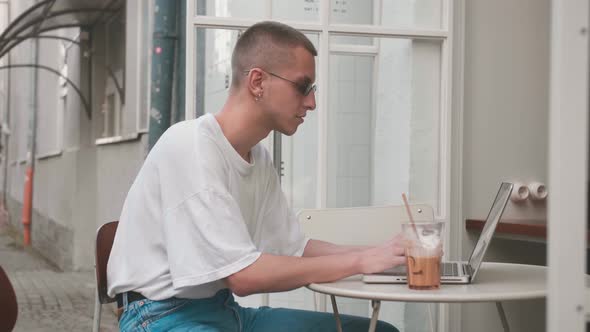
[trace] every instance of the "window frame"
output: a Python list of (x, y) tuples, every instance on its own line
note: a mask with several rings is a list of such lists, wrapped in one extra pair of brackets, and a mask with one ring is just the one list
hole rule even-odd
[[(329, 97), (327, 87), (329, 75), (329, 55), (334, 53), (361, 54), (375, 53), (376, 47), (371, 45), (361, 46), (330, 45), (329, 37), (340, 35), (366, 37), (379, 37), (435, 40), (441, 42), (441, 69), (440, 82), (441, 92), (440, 104), (439, 169), (437, 209), (435, 207), (435, 219), (448, 220), (450, 205), (451, 162), (450, 157), (451, 145), (452, 53), (452, 32), (450, 22), (453, 22), (453, 0), (442, 0), (441, 29), (399, 29), (375, 25), (330, 23), (330, 0), (320, 0), (319, 5), (319, 19), (318, 23), (284, 20), (279, 20), (305, 33), (317, 34), (319, 39), (318, 58), (319, 62), (318, 83), (322, 90), (317, 103), (319, 109), (327, 109)], [(252, 19), (196, 15), (196, 0), (188, 0), (187, 5), (186, 34), (187, 38), (186, 49), (187, 54), (192, 55), (196, 54), (196, 28), (233, 29), (244, 29), (260, 20)], [(318, 112), (318, 121), (319, 139), (317, 165), (318, 169), (317, 194), (316, 205), (320, 208), (325, 207), (327, 202), (327, 169), (326, 165), (328, 112)], [(187, 78), (185, 88), (185, 119), (195, 119), (195, 95), (197, 74), (194, 56), (186, 56)], [(266, 0), (266, 19), (270, 19), (271, 7), (271, 0)], [(375, 0), (375, 14), (380, 13), (381, 1)]]
[[(151, 22), (151, 14), (153, 14), (153, 6), (151, 1), (135, 0), (127, 0), (124, 11), (125, 19), (125, 56), (123, 74), (123, 89), (126, 99), (118, 106), (120, 114), (114, 114), (115, 110), (110, 110), (117, 118), (118, 125), (115, 129), (113, 136), (95, 138), (95, 145), (113, 144), (137, 140), (141, 134), (147, 133), (149, 128), (150, 88), (150, 75), (151, 51), (145, 59), (142, 54), (151, 48), (151, 41), (150, 36), (152, 31)], [(143, 89), (137, 82), (148, 81), (147, 89)], [(146, 121), (142, 124), (142, 114), (145, 114)], [(147, 17), (142, 14), (148, 12)], [(109, 75), (105, 73), (107, 80)]]

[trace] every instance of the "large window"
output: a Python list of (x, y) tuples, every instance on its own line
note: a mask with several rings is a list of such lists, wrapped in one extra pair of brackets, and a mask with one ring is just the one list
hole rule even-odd
[[(81, 54), (79, 43), (81, 38), (81, 31), (77, 28), (53, 30), (49, 35), (57, 35), (71, 40), (39, 39), (38, 43), (40, 64), (59, 71), (63, 77), (58, 76), (51, 72), (43, 70), (38, 70), (38, 103), (41, 111), (37, 112), (37, 135), (36, 158), (45, 158), (59, 155), (65, 148), (69, 148), (68, 133), (64, 129), (69, 115), (67, 110), (73, 108), (71, 104), (79, 103), (79, 97), (68, 83), (66, 78), (79, 86), (80, 80), (79, 66)], [(80, 103), (76, 109), (81, 111), (75, 114), (86, 116), (86, 111)]]
[(136, 138), (139, 132), (147, 132), (149, 108), (149, 91), (150, 81), (149, 72), (151, 56), (150, 41), (151, 29), (150, 15), (152, 11), (152, 1), (127, 0), (124, 8), (110, 17), (105, 22), (95, 26), (92, 32), (93, 52), (92, 57), (93, 69), (93, 114), (94, 130), (97, 144), (113, 143)]
[(96, 131), (97, 138), (108, 138), (122, 135), (122, 118), (125, 107), (125, 48), (126, 40), (124, 31), (126, 26), (125, 17), (125, 11), (121, 10), (110, 18), (105, 24), (95, 28), (95, 34), (101, 34), (101, 38), (96, 40), (103, 42), (98, 45), (104, 53), (103, 62), (96, 61), (99, 70), (97, 70), (98, 78), (101, 82), (102, 89), (98, 89), (97, 97), (100, 103), (97, 114)]
[[(276, 155), (275, 162), (280, 170), (283, 189), (294, 208), (367, 206), (401, 203), (401, 192), (409, 193), (410, 201), (433, 205), (437, 219), (448, 219), (450, 175), (450, 60), (451, 41), (449, 28), (452, 0), (265, 0), (257, 1), (235, 0), (190, 0), (188, 6), (186, 108), (186, 119), (218, 112), (228, 93), (231, 76), (231, 52), (240, 32), (256, 22), (269, 19), (284, 22), (304, 32), (316, 46), (319, 52), (316, 63), (318, 89), (316, 110), (307, 114), (306, 121), (292, 137), (272, 135), (265, 142)], [(313, 302), (309, 295), (300, 290), (289, 295), (271, 294), (270, 304), (306, 308)], [(403, 321), (407, 306), (390, 304), (383, 307), (381, 317), (396, 323)], [(340, 302), (343, 313), (368, 314), (368, 304), (353, 300)], [(415, 319), (411, 329), (423, 330), (419, 322)]]
[[(431, 0), (325, 0), (270, 0), (253, 2), (240, 0), (191, 0), (188, 7), (189, 19), (187, 69), (187, 119), (219, 110), (228, 93), (231, 76), (231, 51), (240, 32), (259, 20), (270, 19), (282, 21), (304, 31), (318, 48), (317, 75), (319, 86), (316, 111), (311, 113), (296, 135), (281, 139), (282, 180), (285, 191), (294, 207), (336, 207), (392, 204), (401, 203), (399, 193), (407, 191), (412, 201), (432, 204), (439, 220), (447, 216), (448, 198), (445, 194), (448, 180), (449, 78), (450, 40), (448, 26), (451, 14), (449, 1)], [(273, 140), (268, 139), (269, 148)]]

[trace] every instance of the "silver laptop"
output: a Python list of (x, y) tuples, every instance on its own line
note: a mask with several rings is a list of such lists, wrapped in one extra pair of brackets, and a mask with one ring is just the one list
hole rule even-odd
[[(513, 183), (502, 183), (499, 189), (486, 220), (484, 227), (468, 261), (466, 262), (441, 262), (441, 283), (452, 284), (465, 284), (473, 282), (476, 276), (486, 251), (492, 238), (493, 234), (506, 206), (513, 187)], [(363, 281), (367, 283), (407, 283), (406, 270), (406, 266), (402, 265), (379, 273), (363, 275)]]

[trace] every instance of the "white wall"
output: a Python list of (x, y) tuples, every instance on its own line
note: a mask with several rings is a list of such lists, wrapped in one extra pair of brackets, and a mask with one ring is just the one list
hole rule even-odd
[[(549, 0), (493, 1), (466, 1), (465, 51), (464, 132), (464, 209), (466, 217), (484, 218), (500, 180), (521, 180), (525, 182), (532, 180), (547, 182), (548, 87), (549, 61)], [(512, 206), (511, 216), (526, 218), (528, 214), (534, 214), (533, 208), (514, 211), (516, 207)]]
[[(464, 220), (468, 218), (484, 219), (501, 180), (547, 181), (547, 143), (550, 5), (548, 0), (493, 1), (481, 0), (465, 0), (465, 37), (463, 163), (462, 189), (463, 193), (463, 215), (460, 225), (464, 230)], [(501, 240), (496, 238), (484, 260), (545, 264), (545, 244), (520, 241)], [(544, 331), (544, 301), (523, 301), (510, 303), (505, 307), (512, 331)], [(462, 305), (461, 311), (462, 317), (461, 327), (463, 331), (501, 331), (500, 321), (493, 304)], [(545, 206), (528, 204), (523, 206), (510, 205), (504, 217), (531, 218), (544, 214)], [(467, 258), (472, 248), (476, 236), (463, 231), (463, 258)]]
[[(93, 263), (93, 246), (95, 233), (98, 225), (118, 218), (125, 196), (145, 157), (147, 137), (125, 143), (96, 146), (95, 141), (99, 118), (98, 114), (104, 91), (103, 79), (106, 71), (103, 67), (104, 57), (101, 53), (101, 48), (97, 47), (93, 56), (93, 120), (89, 119), (75, 91), (67, 85), (67, 108), (63, 110), (59, 100), (62, 91), (58, 87), (58, 76), (43, 70), (38, 70), (37, 101), (39, 112), (37, 146), (37, 161), (34, 180), (32, 243), (34, 248), (64, 270), (92, 269)], [(25, 162), (27, 154), (30, 114), (33, 107), (33, 69), (14, 68), (12, 72), (10, 86), (10, 136), (7, 196), (11, 223), (21, 230), (20, 217), (22, 208)], [(80, 87), (88, 99), (88, 76), (90, 71), (78, 45), (72, 45), (67, 53), (68, 77)], [(43, 39), (39, 42), (40, 64), (60, 70), (66, 60), (60, 50), (62, 41)], [(32, 40), (26, 40), (11, 50), (10, 55), (12, 64), (34, 64)], [(33, 5), (34, 1), (11, 1), (11, 16), (13, 20)], [(54, 30), (50, 34), (77, 39), (78, 29)], [(103, 35), (96, 33), (91, 36), (98, 46)], [(137, 126), (134, 111), (130, 123), (130, 129)], [(132, 23), (142, 27), (145, 22), (135, 17)], [(5, 99), (0, 97), (0, 102), (4, 108)], [(134, 79), (135, 75), (128, 75), (129, 80)]]

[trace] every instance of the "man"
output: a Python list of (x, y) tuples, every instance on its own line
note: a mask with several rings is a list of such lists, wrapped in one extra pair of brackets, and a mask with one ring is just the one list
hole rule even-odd
[[(243, 308), (235, 302), (232, 293), (241, 296), (258, 293), (287, 291), (315, 282), (328, 282), (355, 274), (377, 272), (404, 263), (404, 250), (395, 238), (379, 247), (349, 247), (305, 238), (282, 192), (268, 152), (259, 144), (273, 129), (287, 135), (294, 134), (308, 112), (315, 108), (315, 48), (303, 34), (288, 26), (274, 22), (261, 22), (247, 29), (238, 40), (232, 56), (232, 83), (227, 101), (219, 113), (176, 124), (164, 133), (146, 159), (126, 198), (108, 266), (109, 295), (116, 296), (122, 312), (120, 326), (122, 331), (335, 331), (335, 322), (332, 314), (289, 309)], [(344, 315), (341, 320), (345, 331), (364, 331), (369, 325), (369, 319)], [(378, 331), (396, 331), (392, 325), (379, 322)]]

